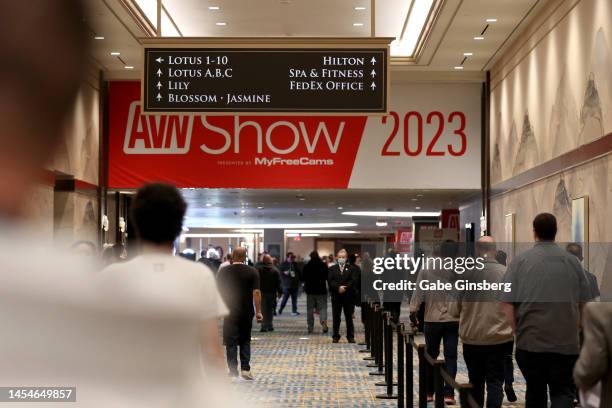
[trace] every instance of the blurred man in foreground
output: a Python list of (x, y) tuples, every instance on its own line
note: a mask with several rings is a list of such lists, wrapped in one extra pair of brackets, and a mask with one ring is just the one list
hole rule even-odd
[[(3, 331), (0, 337), (0, 387), (75, 387), (72, 393), (76, 401), (61, 406), (88, 407), (162, 407), (229, 406), (226, 392), (223, 400), (216, 399), (201, 371), (199, 332), (193, 331), (193, 308), (170, 292), (158, 293), (158, 297), (134, 299), (124, 295), (131, 289), (108, 281), (100, 282), (95, 279), (96, 267), (57, 249), (25, 227), (24, 212), (33, 190), (43, 179), (44, 169), (63, 142), (62, 128), (70, 112), (87, 64), (89, 34), (85, 24), (86, 19), (81, 2), (74, 0), (30, 0), (26, 2), (0, 0), (0, 54), (4, 59), (0, 67), (0, 121), (2, 125), (0, 136), (0, 322)], [(51, 249), (38, 251), (35, 257), (28, 245), (33, 242)]]

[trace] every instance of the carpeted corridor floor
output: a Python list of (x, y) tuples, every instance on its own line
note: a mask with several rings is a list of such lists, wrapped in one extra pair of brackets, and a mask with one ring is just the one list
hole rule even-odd
[[(258, 324), (254, 324), (252, 334), (252, 372), (255, 377), (255, 381), (236, 380), (232, 386), (242, 394), (244, 399), (256, 406), (275, 407), (397, 407), (397, 400), (377, 400), (374, 395), (384, 392), (385, 388), (373, 385), (375, 382), (382, 381), (382, 377), (368, 375), (374, 369), (366, 367), (367, 362), (363, 360), (364, 354), (359, 352), (363, 347), (356, 344), (348, 344), (344, 335), (338, 345), (331, 342), (331, 305), (328, 305), (328, 311), (330, 331), (327, 335), (322, 334), (317, 315), (315, 315), (315, 333), (307, 334), (305, 302), (306, 296), (302, 294), (299, 299), (299, 316), (291, 316), (289, 304), (282, 316), (276, 316), (274, 320), (275, 332), (260, 333)], [(515, 363), (515, 388), (519, 401), (513, 404), (504, 400), (504, 406), (523, 406), (525, 387), (524, 380)], [(466, 369), (459, 345), (458, 382), (468, 382)], [(359, 320), (360, 312), (356, 309), (355, 327), (358, 342), (363, 340), (363, 326)], [(416, 353), (414, 383), (416, 393), (418, 383)], [(344, 321), (341, 326), (341, 335), (345, 333)], [(403, 317), (407, 317), (407, 312), (403, 311)], [(415, 405), (418, 398), (415, 394)], [(420, 343), (425, 341), (419, 337)]]

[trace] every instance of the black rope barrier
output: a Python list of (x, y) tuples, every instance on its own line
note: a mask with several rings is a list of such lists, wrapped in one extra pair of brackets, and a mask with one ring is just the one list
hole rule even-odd
[[(414, 385), (414, 350), (417, 352), (418, 408), (427, 408), (427, 389), (429, 380), (433, 382), (435, 408), (445, 408), (444, 387), (445, 383), (458, 392), (459, 396), (459, 407), (464, 408), (481, 408), (476, 402), (471, 394), (472, 385), (468, 383), (459, 383), (448, 374), (444, 367), (445, 359), (435, 359), (427, 353), (425, 344), (416, 343), (414, 336), (415, 332), (412, 328), (406, 329), (404, 323), (395, 324), (392, 320), (390, 312), (384, 311), (380, 304), (370, 303), (366, 320), (370, 322), (369, 341), (370, 351), (375, 363), (367, 365), (378, 369), (369, 375), (384, 375), (385, 380), (374, 385), (386, 387), (385, 393), (376, 395), (377, 399), (397, 399), (399, 408), (414, 408), (415, 404)], [(394, 334), (398, 337), (396, 346), (397, 360), (396, 370), (397, 382), (394, 382)], [(427, 365), (432, 367), (433, 374), (432, 378), (428, 378), (427, 371)], [(394, 386), (397, 386), (397, 394), (394, 394)]]

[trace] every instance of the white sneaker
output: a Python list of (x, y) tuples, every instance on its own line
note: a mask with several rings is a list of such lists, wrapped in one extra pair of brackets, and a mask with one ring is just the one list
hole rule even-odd
[(250, 381), (255, 379), (251, 372), (252, 371), (241, 370), (241, 377), (246, 380), (250, 380)]

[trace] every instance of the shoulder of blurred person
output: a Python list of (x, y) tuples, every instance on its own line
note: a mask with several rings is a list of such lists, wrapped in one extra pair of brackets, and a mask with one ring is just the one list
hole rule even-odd
[(610, 372), (612, 365), (612, 326), (610, 322), (612, 318), (612, 303), (604, 302), (591, 302), (584, 305), (583, 317), (584, 342), (574, 369), (574, 379), (577, 386), (584, 391), (591, 389), (600, 381), (602, 382), (600, 407), (606, 407), (612, 405), (612, 377)]

